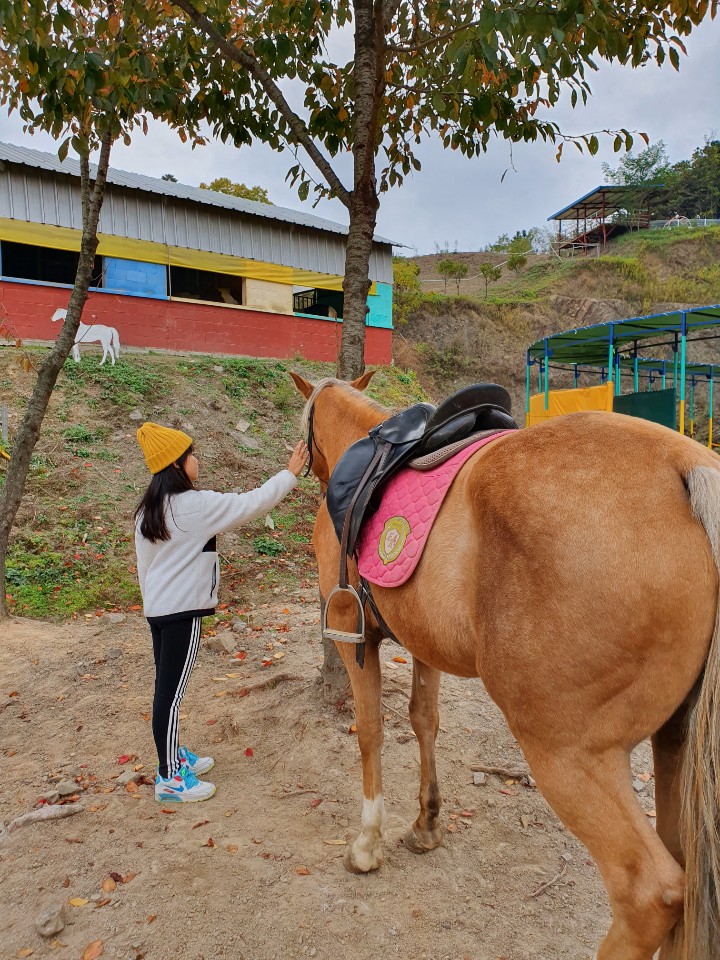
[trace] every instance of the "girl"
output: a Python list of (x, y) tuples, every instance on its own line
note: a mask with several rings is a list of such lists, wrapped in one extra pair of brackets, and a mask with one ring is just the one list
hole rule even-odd
[(307, 446), (302, 441), (297, 444), (286, 468), (259, 488), (244, 494), (226, 494), (195, 489), (199, 468), (191, 437), (183, 432), (147, 422), (138, 429), (137, 436), (152, 478), (135, 514), (137, 567), (145, 614), (151, 629), (156, 672), (152, 727), (160, 765), (155, 786), (156, 801), (205, 801), (215, 793), (215, 785), (197, 778), (215, 765), (212, 757), (199, 757), (186, 747), (178, 747), (178, 711), (198, 652), (202, 618), (215, 612), (219, 581), (219, 566), (216, 548), (216, 536), (267, 514), (292, 490), (307, 459)]

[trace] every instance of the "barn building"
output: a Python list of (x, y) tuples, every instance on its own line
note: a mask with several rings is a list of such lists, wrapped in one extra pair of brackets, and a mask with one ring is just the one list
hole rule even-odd
[[(99, 243), (91, 294), (82, 319), (117, 327), (122, 345), (166, 350), (331, 361), (336, 360), (342, 326), (346, 226), (305, 213), (111, 168), (99, 225)], [(20, 338), (52, 342), (59, 332), (50, 319), (57, 307), (66, 307), (75, 275), (81, 235), (79, 162), (16, 145), (0, 142), (0, 323), (7, 317)], [(392, 243), (377, 237), (371, 259), (366, 338), (366, 363), (389, 363), (392, 357)]]

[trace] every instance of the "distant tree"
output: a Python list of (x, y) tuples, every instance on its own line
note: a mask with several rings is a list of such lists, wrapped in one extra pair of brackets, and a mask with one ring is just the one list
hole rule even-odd
[(507, 262), (508, 268), (517, 274), (527, 263), (527, 256), (521, 253), (512, 253)]
[(444, 281), (444, 293), (447, 294), (447, 288), (448, 280), (454, 278), (455, 262), (450, 258), (446, 258), (439, 261), (436, 265), (437, 272), (440, 274)]
[(419, 280), (419, 267), (413, 260), (402, 257), (393, 257), (393, 318), (396, 324), (403, 324), (407, 322), (410, 316), (419, 306), (423, 299), (423, 295)]
[(267, 190), (259, 186), (248, 187), (243, 183), (232, 182), (228, 177), (221, 177), (215, 179), (208, 184), (204, 183), (200, 183), (200, 188), (223, 193), (236, 197), (266, 204), (273, 205), (268, 196)]
[(667, 188), (659, 199), (655, 211), (655, 216), (661, 219), (667, 219), (678, 213), (689, 218), (699, 217), (720, 218), (720, 140), (707, 138), (703, 146), (696, 148), (690, 159), (679, 162), (672, 167), (666, 178)]
[(461, 261), (454, 261), (453, 267), (452, 278), (455, 280), (458, 297), (460, 294), (460, 281), (466, 277), (468, 273), (468, 266)]
[(163, 175), (161, 179), (164, 181), (176, 183), (178, 182), (177, 178), (171, 173), (167, 173)]
[(502, 275), (502, 269), (489, 262), (480, 263), (479, 271), (483, 278), (485, 286), (485, 298), (488, 299), (488, 288), (490, 283), (499, 280)]
[(670, 170), (671, 166), (667, 151), (665, 142), (661, 140), (656, 143), (649, 145), (636, 156), (631, 150), (623, 156), (617, 167), (613, 169), (607, 162), (602, 164), (603, 175), (606, 182), (611, 185), (641, 185), (649, 183), (662, 183)]

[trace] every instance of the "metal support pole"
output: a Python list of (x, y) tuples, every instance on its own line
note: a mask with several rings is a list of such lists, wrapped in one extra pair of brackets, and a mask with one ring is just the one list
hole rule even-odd
[(680, 401), (679, 424), (679, 433), (685, 434), (685, 386), (686, 364), (686, 348), (687, 330), (686, 315), (683, 311), (682, 318), (682, 325), (680, 349), (680, 368), (679, 372), (680, 382)]
[(713, 430), (713, 388), (714, 382), (712, 371), (709, 378), (709, 407), (708, 430), (708, 447), (712, 450)]
[(547, 413), (549, 407), (549, 345), (548, 338), (545, 338), (544, 344), (545, 348), (544, 369), (544, 408)]
[(689, 415), (689, 434), (691, 438), (694, 437), (695, 430), (694, 426), (695, 414), (695, 379), (693, 375), (690, 384)]
[(616, 368), (615, 391), (615, 395), (617, 396), (621, 395), (622, 390), (621, 375), (621, 356), (619, 350), (616, 354)]
[(638, 362), (638, 350), (637, 343), (635, 343), (634, 347), (633, 380), (633, 390), (636, 394), (639, 390)]
[(611, 384), (613, 379), (614, 359), (614, 326), (611, 322), (610, 327), (609, 339), (608, 356), (608, 366), (607, 379)]
[(2, 442), (6, 448), (8, 444), (8, 426), (7, 403), (3, 400), (1, 411), (1, 422)]
[(579, 376), (577, 364), (575, 364), (574, 367), (574, 388), (578, 389), (579, 380)]
[(528, 351), (526, 355), (526, 408), (525, 427), (529, 426), (530, 406), (531, 382), (531, 366), (532, 362)]
[(662, 362), (662, 389), (666, 389), (666, 362), (664, 359)]

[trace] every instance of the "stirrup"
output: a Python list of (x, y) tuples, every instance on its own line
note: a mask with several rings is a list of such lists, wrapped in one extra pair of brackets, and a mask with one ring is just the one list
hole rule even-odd
[[(365, 642), (365, 621), (364, 606), (359, 594), (352, 585), (343, 587), (338, 584), (332, 589), (325, 602), (322, 613), (322, 635), (324, 639), (339, 642), (361, 644)], [(327, 614), (332, 597), (338, 592), (345, 592), (351, 594), (358, 606), (359, 612), (359, 632), (355, 632), (327, 629)]]

